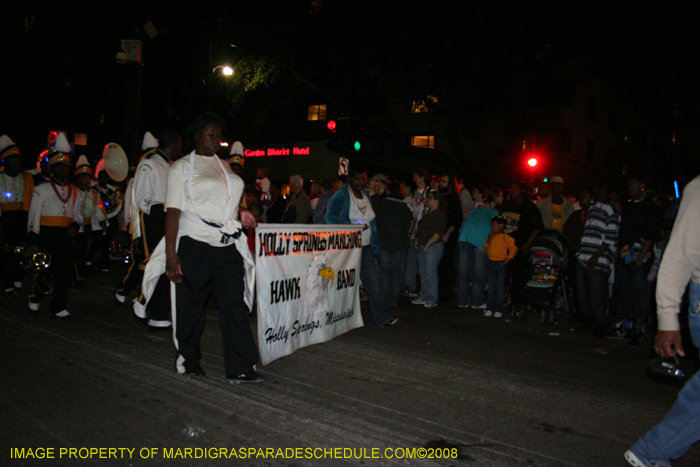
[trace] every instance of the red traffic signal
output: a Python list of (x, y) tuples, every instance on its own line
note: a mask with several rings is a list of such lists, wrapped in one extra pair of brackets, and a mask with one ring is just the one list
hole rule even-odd
[(334, 120), (330, 120), (329, 122), (328, 120), (327, 126), (328, 130), (329, 130), (335, 133), (337, 124), (336, 123)]
[(538, 162), (537, 158), (533, 157), (529, 159), (528, 160), (527, 162), (529, 166), (534, 168), (537, 164)]

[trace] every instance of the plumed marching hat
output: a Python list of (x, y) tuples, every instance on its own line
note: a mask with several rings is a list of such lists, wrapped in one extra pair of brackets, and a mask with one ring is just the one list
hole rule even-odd
[(56, 138), (56, 142), (53, 147), (53, 152), (49, 154), (49, 167), (55, 164), (66, 164), (70, 165), (70, 144), (68, 144), (68, 140), (65, 134), (59, 133)]
[(141, 148), (144, 152), (145, 151), (158, 147), (159, 143), (158, 139), (154, 137), (152, 133), (148, 131), (144, 134), (142, 145)]
[(3, 160), (8, 157), (15, 155), (20, 156), (19, 148), (17, 147), (15, 143), (10, 137), (6, 135), (2, 135), (0, 138), (0, 160)]
[(244, 154), (245, 149), (240, 141), (235, 141), (232, 146), (230, 152), (229, 164), (237, 164), (244, 168), (245, 159)]
[(81, 155), (78, 159), (76, 166), (75, 176), (77, 177), (78, 175), (85, 174), (92, 176), (92, 171), (89, 163), (85, 155)]

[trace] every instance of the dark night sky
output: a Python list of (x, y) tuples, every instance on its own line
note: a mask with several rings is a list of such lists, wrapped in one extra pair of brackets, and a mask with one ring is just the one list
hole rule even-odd
[[(390, 72), (405, 68), (414, 85), (424, 75), (471, 76), (518, 69), (519, 61), (533, 53), (549, 54), (554, 61), (583, 60), (604, 73), (611, 70), (625, 78), (671, 92), (691, 110), (698, 100), (696, 62), (698, 55), (697, 18), (688, 2), (656, 2), (648, 7), (637, 3), (630, 7), (614, 5), (594, 9), (556, 2), (486, 2), (482, 4), (441, 8), (441, 2), (347, 2), (324, 0), (322, 16), (308, 16), (308, 1), (257, 2), (207, 1), (182, 3), (161, 1), (99, 2), (84, 0), (44, 1), (26, 1), (2, 17), (2, 77), (0, 93), (0, 133), (7, 133), (32, 152), (41, 147), (48, 129), (88, 133), (91, 150), (123, 137), (130, 70), (114, 62), (120, 39), (138, 38), (145, 42), (140, 133), (169, 124), (182, 127), (194, 114), (206, 109), (209, 34), (212, 30), (213, 65), (239, 59), (244, 50), (269, 54), (287, 65), (293, 56), (294, 69), (325, 92), (349, 103), (362, 78), (362, 65), (378, 59), (381, 74), (382, 64), (392, 60)], [(141, 31), (149, 19), (161, 32), (152, 40)]]

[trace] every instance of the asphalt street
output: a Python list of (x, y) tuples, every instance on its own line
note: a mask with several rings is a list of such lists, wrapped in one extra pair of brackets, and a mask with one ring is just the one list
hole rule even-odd
[[(444, 466), (541, 467), (627, 466), (622, 456), (626, 448), (664, 416), (680, 388), (647, 378), (650, 339), (640, 348), (629, 347), (624, 340), (598, 340), (574, 332), (564, 315), (556, 325), (542, 325), (534, 314), (522, 320), (485, 318), (480, 311), (447, 306), (428, 309), (413, 305), (400, 306), (391, 312), (402, 320), (398, 326), (377, 331), (368, 325), (323, 344), (312, 346), (258, 368), (267, 381), (257, 385), (232, 385), (224, 379), (216, 305), (210, 304), (203, 344), (204, 379), (190, 379), (174, 372), (174, 348), (168, 331), (148, 332), (133, 325), (128, 307), (115, 306), (112, 293), (125, 269), (116, 262), (110, 274), (93, 273), (85, 290), (71, 292), (69, 308), (73, 315), (68, 321), (49, 318), (48, 300), (44, 301), (38, 317), (28, 316), (26, 296), (0, 300), (1, 387), (0, 465), (84, 466), (239, 465), (270, 466)], [(694, 447), (677, 466), (700, 466), (700, 449)], [(691, 358), (682, 362), (690, 372), (697, 366)], [(371, 323), (367, 309), (363, 309), (365, 323)]]

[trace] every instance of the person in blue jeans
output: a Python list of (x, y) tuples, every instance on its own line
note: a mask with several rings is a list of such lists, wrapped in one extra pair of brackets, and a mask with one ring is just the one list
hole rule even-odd
[(503, 217), (492, 217), (491, 224), (491, 232), (483, 246), (488, 253), (488, 257), (486, 269), (488, 281), (489, 292), (487, 302), (487, 308), (484, 313), (485, 316), (492, 316), (498, 318), (503, 316), (505, 304), (505, 293), (506, 285), (507, 265), (516, 255), (518, 250), (512, 237), (504, 232), (507, 220)]
[(367, 184), (367, 176), (364, 171), (355, 169), (351, 174), (346, 185), (335, 193), (330, 199), (325, 215), (325, 224), (350, 224), (363, 225), (361, 262), (360, 267), (360, 277), (369, 301), (371, 313), (375, 328), (380, 329), (398, 324), (399, 319), (392, 317), (389, 313), (389, 305), (381, 289), (381, 282), (379, 270), (375, 257), (379, 252), (379, 243), (375, 215), (369, 199), (369, 193), (364, 189)]
[(491, 188), (483, 200), (485, 204), (469, 212), (462, 225), (458, 241), (458, 279), (457, 283), (459, 291), (457, 297), (458, 307), (463, 308), (472, 307), (478, 309), (486, 309), (485, 299), (487, 255), (483, 245), (491, 231), (491, 218), (499, 215), (499, 211), (494, 207), (503, 203), (502, 190), (495, 188)]
[[(685, 355), (682, 344), (678, 314), (685, 290), (689, 282), (689, 327), (694, 345), (700, 348), (700, 237), (697, 233), (700, 228), (700, 176), (689, 183), (684, 190), (677, 218), (660, 266), (656, 291), (658, 326), (654, 347), (657, 353), (664, 357), (671, 357), (674, 350), (681, 356)], [(635, 443), (625, 454), (625, 459), (634, 467), (671, 467), (670, 460), (680, 458), (700, 439), (700, 370), (687, 381), (679, 393), (675, 402), (663, 420)]]
[(447, 229), (448, 217), (445, 211), (446, 205), (443, 195), (438, 190), (429, 190), (425, 201), (428, 211), (418, 223), (418, 230), (414, 246), (418, 252), (419, 273), (421, 281), (420, 295), (411, 302), (428, 308), (437, 307), (439, 282), (438, 275), (438, 266), (444, 251), (442, 237)]

